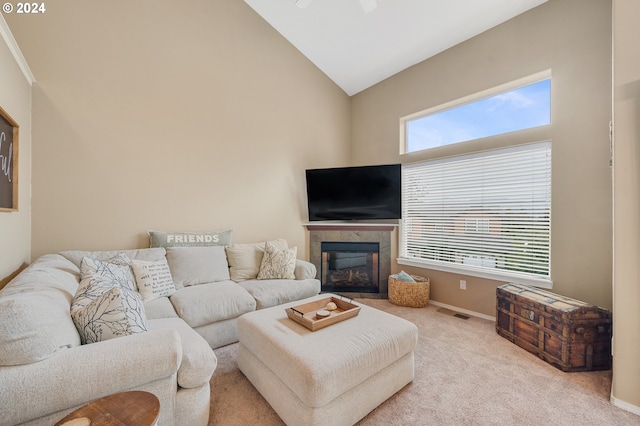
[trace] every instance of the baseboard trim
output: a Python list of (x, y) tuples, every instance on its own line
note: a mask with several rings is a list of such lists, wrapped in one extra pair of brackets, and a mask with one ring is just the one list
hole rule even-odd
[(488, 315), (461, 308), (454, 306), (431, 300), (429, 304), (465, 314), (471, 316), (491, 321), (495, 322), (496, 318)]
[(640, 407), (634, 405), (611, 396), (610, 398), (610, 402), (615, 406), (622, 409), (630, 412), (637, 415), (640, 415)]

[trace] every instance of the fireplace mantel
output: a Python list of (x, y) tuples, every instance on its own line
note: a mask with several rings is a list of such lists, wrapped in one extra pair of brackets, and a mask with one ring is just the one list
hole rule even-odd
[(319, 231), (346, 230), (355, 231), (353, 230), (376, 231), (391, 231), (399, 226), (399, 224), (391, 223), (367, 223), (331, 222), (310, 222), (303, 225), (309, 230)]

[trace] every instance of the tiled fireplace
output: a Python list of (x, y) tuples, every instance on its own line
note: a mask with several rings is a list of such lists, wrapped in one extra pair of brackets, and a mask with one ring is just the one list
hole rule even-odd
[(316, 224), (312, 223), (306, 225), (310, 232), (310, 261), (317, 267), (317, 278), (321, 280), (322, 286), (322, 291), (337, 292), (377, 293), (386, 297), (388, 290), (388, 277), (390, 273), (391, 257), (391, 233), (394, 226), (384, 225), (332, 224)]
[(326, 242), (322, 241), (321, 246), (321, 265), (320, 274), (322, 286), (322, 291), (333, 292), (354, 292), (379, 293), (379, 242)]

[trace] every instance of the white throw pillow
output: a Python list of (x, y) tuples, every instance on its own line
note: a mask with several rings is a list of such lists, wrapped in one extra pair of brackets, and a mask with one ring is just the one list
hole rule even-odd
[(122, 288), (117, 282), (105, 277), (97, 276), (90, 276), (81, 280), (71, 305), (71, 314), (80, 309), (83, 308), (98, 298), (107, 291), (113, 288)]
[(131, 260), (124, 253), (120, 253), (106, 261), (88, 257), (83, 257), (80, 267), (81, 277), (81, 281), (72, 302), (71, 309), (71, 313), (87, 305), (111, 288), (116, 287), (125, 288), (134, 291), (136, 290), (135, 279), (131, 270), (130, 264)]
[[(230, 269), (230, 276), (232, 280), (237, 282), (252, 279), (256, 279), (261, 265), (263, 256), (265, 249), (265, 242), (260, 243), (246, 244), (236, 244), (226, 247), (226, 251), (228, 262)], [(288, 247), (286, 240), (282, 239), (271, 241), (276, 248), (285, 251)]]
[(161, 260), (155, 261), (132, 260), (131, 266), (134, 274), (137, 286), (143, 302), (147, 302), (162, 297), (167, 297), (173, 295), (176, 290), (166, 257)]
[(257, 274), (257, 279), (261, 280), (266, 279), (295, 279), (295, 269), (296, 263), (297, 247), (283, 250), (278, 249), (272, 242), (266, 242), (265, 246), (265, 250), (258, 275)]
[(82, 345), (147, 331), (147, 323), (142, 300), (139, 294), (129, 289), (118, 287), (112, 287), (90, 303), (72, 313), (72, 318), (80, 335)]
[(82, 280), (96, 276), (114, 281), (116, 281), (121, 287), (136, 291), (135, 279), (130, 268), (131, 261), (127, 255), (123, 253), (119, 253), (106, 261), (88, 257), (83, 258), (80, 266), (81, 278)]
[(80, 336), (82, 344), (91, 343), (140, 332), (147, 331), (146, 317), (141, 296), (136, 291), (135, 279), (130, 266), (131, 260), (122, 252), (107, 261), (86, 257), (82, 259), (80, 270), (81, 274), (81, 282), (72, 301), (71, 310), (71, 316)]

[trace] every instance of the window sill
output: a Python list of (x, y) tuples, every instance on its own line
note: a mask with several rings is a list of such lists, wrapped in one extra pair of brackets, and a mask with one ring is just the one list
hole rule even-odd
[(549, 279), (531, 277), (499, 270), (489, 270), (485, 268), (477, 268), (464, 265), (452, 265), (447, 263), (424, 260), (419, 261), (414, 259), (402, 258), (396, 258), (397, 264), (452, 273), (476, 277), (506, 282), (514, 282), (546, 289), (553, 289), (553, 281)]

